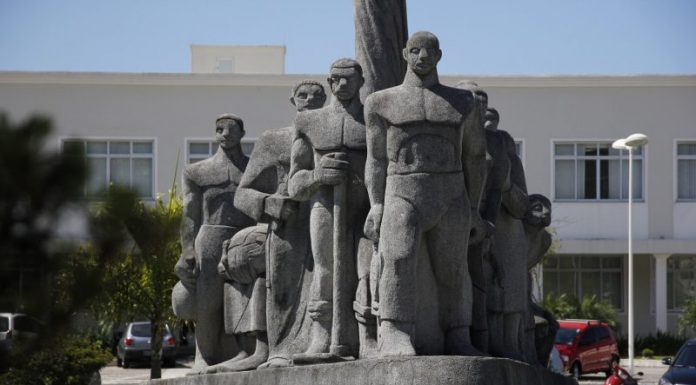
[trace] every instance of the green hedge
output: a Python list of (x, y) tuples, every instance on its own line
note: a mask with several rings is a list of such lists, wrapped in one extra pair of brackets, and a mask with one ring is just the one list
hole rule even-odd
[[(657, 332), (656, 334), (640, 335), (636, 335), (634, 342), (634, 348), (635, 352), (642, 352), (646, 350), (652, 351), (653, 355), (660, 356), (674, 356), (680, 347), (685, 343), (688, 338), (674, 334), (669, 333)], [(628, 339), (624, 336), (620, 336), (618, 339), (620, 353), (623, 357), (628, 355)]]
[(70, 336), (54, 337), (50, 342), (43, 343), (39, 342), (31, 344), (28, 342), (16, 344), (13, 348), (9, 358), (9, 368), (7, 372), (0, 375), (0, 384), (5, 385), (88, 385), (93, 375), (113, 359), (110, 352), (102, 347), (100, 342), (86, 337)]

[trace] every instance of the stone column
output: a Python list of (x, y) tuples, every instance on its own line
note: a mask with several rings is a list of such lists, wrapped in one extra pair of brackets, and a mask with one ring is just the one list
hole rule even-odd
[(656, 331), (667, 331), (667, 260), (671, 254), (654, 254), (653, 256), (655, 260), (655, 317)]

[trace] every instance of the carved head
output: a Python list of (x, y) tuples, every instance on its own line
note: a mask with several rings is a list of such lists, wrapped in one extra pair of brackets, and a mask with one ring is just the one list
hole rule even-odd
[(290, 97), (290, 102), (295, 106), (297, 111), (311, 110), (319, 108), (323, 106), (326, 100), (326, 96), (324, 88), (322, 84), (316, 81), (310, 80), (303, 80), (295, 85), (292, 90)]
[(498, 111), (494, 108), (487, 108), (486, 112), (485, 113), (485, 121), (484, 126), (486, 129), (493, 130), (493, 131), (497, 130), (500, 119), (500, 117)]
[(488, 95), (476, 82), (469, 80), (459, 81), (455, 86), (457, 88), (464, 89), (469, 91), (473, 93), (482, 103), (482, 107), (484, 111), (488, 109)]
[(337, 59), (331, 66), (330, 76), (327, 80), (333, 95), (338, 99), (342, 101), (348, 101), (359, 96), (359, 89), (364, 83), (364, 79), (362, 75), (362, 68), (356, 60), (347, 58)]
[(243, 120), (237, 115), (230, 113), (226, 113), (219, 116), (216, 121), (216, 139), (223, 150), (229, 150), (241, 145), (241, 140), (245, 133)]
[(424, 76), (433, 72), (436, 68), (437, 64), (441, 58), (442, 53), (439, 47), (439, 42), (437, 37), (432, 33), (425, 31), (420, 31), (415, 33), (409, 38), (403, 51), (403, 56), (411, 70), (420, 76)]
[(529, 204), (529, 209), (524, 220), (531, 225), (541, 227), (548, 227), (551, 222), (551, 203), (548, 198), (540, 194), (532, 194), (528, 196)]

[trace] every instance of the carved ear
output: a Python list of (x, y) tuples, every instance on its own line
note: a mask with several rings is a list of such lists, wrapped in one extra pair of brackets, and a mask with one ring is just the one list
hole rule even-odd
[(327, 83), (328, 83), (331, 88), (333, 84), (333, 81), (331, 77), (328, 77), (327, 79)]
[(289, 98), (290, 102), (293, 106), (296, 106), (296, 104), (294, 100), (294, 96), (290, 96)]
[(406, 48), (405, 47), (402, 51), (402, 56), (404, 60), (408, 61), (408, 49)]
[(437, 61), (439, 62), (442, 56), (442, 52), (439, 48), (437, 51)]

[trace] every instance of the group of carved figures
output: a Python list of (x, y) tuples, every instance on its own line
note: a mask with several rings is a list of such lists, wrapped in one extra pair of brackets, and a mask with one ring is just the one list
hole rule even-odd
[(371, 93), (362, 105), (359, 92), (364, 80), (360, 64), (351, 58), (334, 61), (327, 81), (333, 96), (327, 107), (325, 90), (319, 82), (302, 81), (293, 88), (290, 100), (297, 110), (293, 126), (265, 131), (248, 159), (240, 148), (245, 126), (239, 115), (223, 114), (216, 121), (217, 153), (208, 159), (185, 167), (183, 181), (184, 196), (183, 253), (175, 269), (180, 281), (171, 294), (176, 315), (196, 321), (196, 353), (193, 373), (209, 373), (347, 360), (355, 358), (442, 354), (500, 356), (543, 365), (553, 344), (555, 321), (531, 301), (529, 272), (549, 247), (550, 201), (541, 195), (528, 195), (523, 168), (510, 134), (497, 128), (499, 116), (482, 89), (470, 82), (451, 87), (440, 85), (436, 66), (442, 55), (437, 38), (429, 32), (417, 32), (407, 42), (403, 55), (408, 67), (402, 85)]

